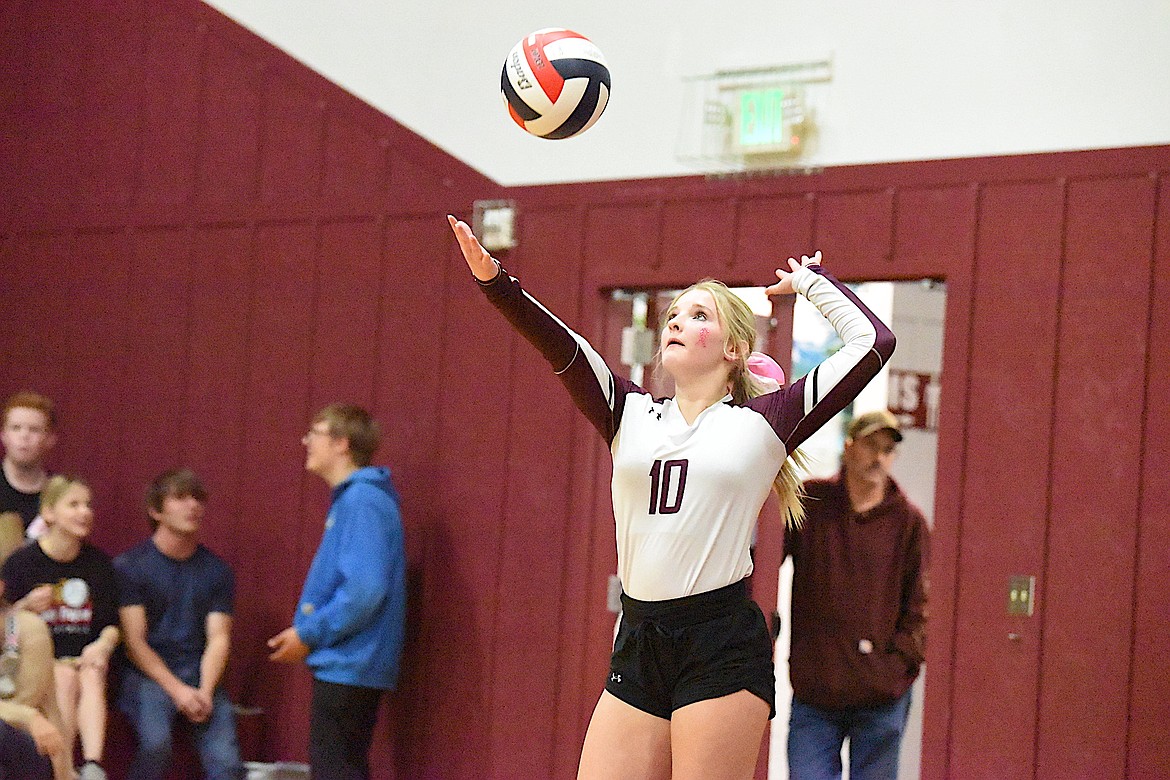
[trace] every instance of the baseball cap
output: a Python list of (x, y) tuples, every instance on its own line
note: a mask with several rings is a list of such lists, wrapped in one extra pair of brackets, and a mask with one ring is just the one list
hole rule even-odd
[(878, 431), (887, 429), (891, 431), (895, 442), (901, 442), (903, 439), (898, 418), (887, 410), (883, 409), (864, 413), (854, 418), (848, 427), (847, 436), (852, 440), (856, 441)]

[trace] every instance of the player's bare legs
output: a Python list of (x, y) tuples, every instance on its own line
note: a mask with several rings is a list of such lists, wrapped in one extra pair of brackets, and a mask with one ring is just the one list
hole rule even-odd
[(692, 704), (676, 710), (671, 717), (670, 738), (673, 754), (672, 780), (743, 780), (753, 777), (770, 708), (764, 700), (744, 689), (733, 694)]
[(603, 691), (591, 719), (584, 742), (577, 776), (579, 780), (671, 780), (671, 721), (648, 714), (629, 705), (607, 692)]

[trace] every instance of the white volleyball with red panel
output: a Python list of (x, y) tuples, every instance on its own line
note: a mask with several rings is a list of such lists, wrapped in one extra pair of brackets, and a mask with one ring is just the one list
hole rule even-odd
[(561, 28), (545, 28), (534, 32), (519, 41), (511, 50), (502, 69), (501, 92), (511, 118), (524, 130), (541, 138), (562, 139), (581, 134), (595, 123), (606, 107), (610, 92), (610, 73), (602, 52), (592, 41), (576, 32)]

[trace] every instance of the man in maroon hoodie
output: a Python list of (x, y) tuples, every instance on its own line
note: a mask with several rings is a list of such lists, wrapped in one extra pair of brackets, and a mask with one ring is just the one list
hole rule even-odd
[(785, 553), (793, 557), (790, 673), (793, 695), (788, 741), (789, 777), (793, 780), (840, 777), (842, 741), (849, 737), (850, 778), (860, 780), (897, 777), (899, 749), (909, 710), (912, 685), (924, 660), (930, 529), (921, 511), (908, 500), (889, 473), (902, 434), (897, 418), (884, 409), (857, 416), (848, 427), (840, 473), (832, 479), (805, 482), (807, 516), (800, 529), (786, 531)]

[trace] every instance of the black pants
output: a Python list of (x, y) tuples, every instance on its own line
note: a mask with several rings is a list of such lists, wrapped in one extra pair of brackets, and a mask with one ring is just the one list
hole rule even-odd
[(369, 752), (382, 690), (331, 683), (313, 678), (309, 742), (310, 767), (313, 780), (369, 780)]

